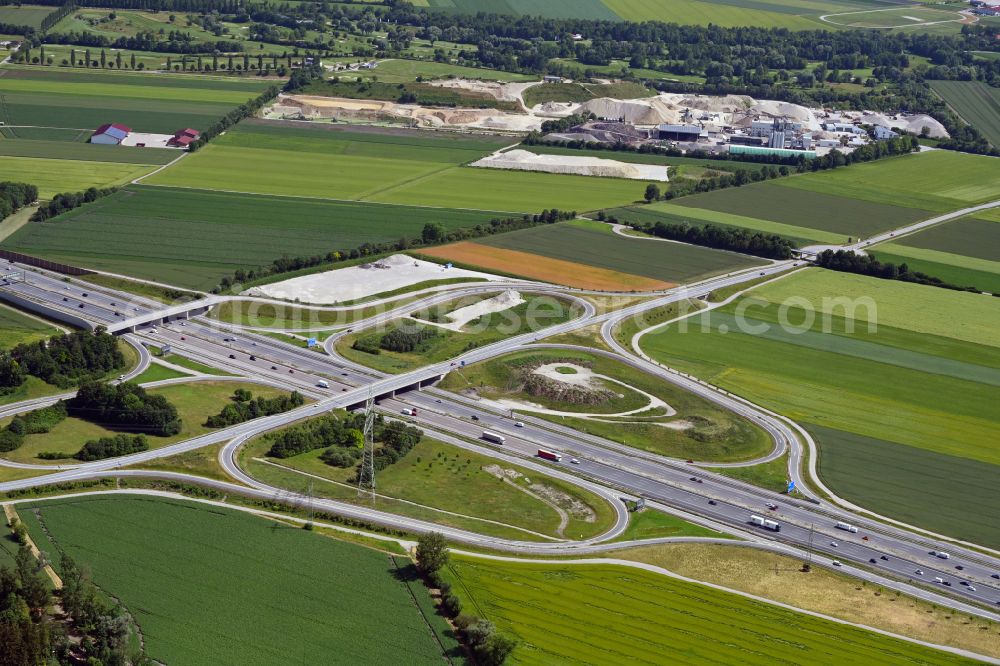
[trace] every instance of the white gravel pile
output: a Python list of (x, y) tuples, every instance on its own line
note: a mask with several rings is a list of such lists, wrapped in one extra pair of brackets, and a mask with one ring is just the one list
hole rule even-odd
[(491, 274), (455, 268), (447, 268), (442, 265), (417, 259), (404, 255), (393, 255), (373, 264), (366, 264), (298, 277), (249, 289), (242, 295), (273, 298), (310, 304), (330, 304), (362, 298), (433, 280), (457, 278), (479, 278), (494, 281), (505, 279)]
[(460, 331), (469, 323), (483, 316), (508, 310), (525, 302), (525, 300), (517, 290), (507, 290), (498, 295), (455, 310), (445, 315), (450, 323), (436, 323), (440, 327)]
[(578, 107), (577, 113), (592, 113), (600, 119), (615, 120), (624, 118), (625, 122), (637, 125), (655, 125), (663, 123), (678, 123), (681, 115), (677, 107), (660, 97), (646, 99), (620, 100), (609, 98), (599, 98), (587, 101)]
[(632, 164), (602, 158), (562, 155), (538, 155), (522, 149), (515, 149), (510, 151), (493, 154), (471, 164), (470, 166), (551, 173), (659, 181), (664, 182), (668, 180), (667, 167), (656, 165)]

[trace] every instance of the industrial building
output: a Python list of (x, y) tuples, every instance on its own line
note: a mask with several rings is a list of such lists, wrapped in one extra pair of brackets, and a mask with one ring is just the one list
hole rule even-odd
[(120, 145), (126, 139), (132, 130), (127, 126), (117, 123), (112, 123), (103, 125), (95, 130), (90, 139), (90, 143), (96, 144), (113, 145)]
[(657, 125), (657, 136), (660, 140), (683, 141), (689, 141), (693, 142), (703, 137), (707, 138), (707, 131), (697, 125), (663, 124)]

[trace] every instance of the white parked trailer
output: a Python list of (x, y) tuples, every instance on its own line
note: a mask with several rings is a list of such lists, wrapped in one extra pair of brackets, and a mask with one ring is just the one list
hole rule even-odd
[(856, 526), (843, 522), (839, 522), (836, 524), (836, 528), (847, 531), (851, 533), (858, 533), (858, 529)]

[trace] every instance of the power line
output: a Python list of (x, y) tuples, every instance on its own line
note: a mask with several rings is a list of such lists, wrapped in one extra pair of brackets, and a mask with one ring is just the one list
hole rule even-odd
[(375, 420), (374, 397), (370, 385), (365, 410), (365, 421), (363, 433), (363, 452), (362, 461), (358, 475), (358, 498), (361, 499), (367, 495), (374, 507), (375, 499), (374, 443), (374, 424)]

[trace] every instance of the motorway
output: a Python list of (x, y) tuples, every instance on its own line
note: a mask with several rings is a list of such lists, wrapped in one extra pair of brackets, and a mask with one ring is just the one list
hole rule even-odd
[[(512, 456), (527, 465), (541, 447), (565, 454), (561, 464), (537, 463), (595, 489), (620, 512), (614, 531), (591, 540), (558, 543), (509, 541), (407, 519), (354, 504), (312, 500), (340, 514), (418, 532), (436, 529), (463, 543), (520, 552), (590, 548), (613, 537), (622, 524), (619, 495), (640, 496), (735, 529), (759, 541), (770, 541), (821, 554), (900, 581), (913, 581), (969, 603), (951, 602), (967, 610), (970, 604), (996, 607), (1000, 599), (1000, 560), (853, 514), (821, 500), (805, 501), (778, 495), (678, 461), (650, 454), (531, 417), (518, 416), (524, 427), (516, 427), (509, 413), (475, 401), (434, 390), (390, 394), (440, 378), (458, 364), (481, 361), (519, 350), (548, 346), (541, 339), (600, 323), (604, 338), (621, 361), (707, 398), (762, 426), (775, 441), (766, 461), (789, 452), (793, 479), (808, 497), (809, 482), (800, 476), (801, 445), (794, 429), (784, 420), (742, 400), (631, 354), (609, 335), (614, 324), (646, 310), (690, 298), (700, 298), (719, 288), (737, 285), (760, 275), (782, 275), (798, 264), (789, 260), (671, 290), (624, 309), (598, 314), (591, 303), (566, 290), (526, 283), (522, 288), (575, 302), (579, 315), (572, 320), (469, 351), (456, 358), (398, 375), (383, 375), (335, 356), (334, 344), (348, 329), (333, 334), (325, 343), (326, 354), (201, 318), (140, 327), (131, 339), (160, 347), (169, 344), (175, 351), (206, 364), (302, 392), (316, 401), (298, 409), (227, 428), (159, 449), (111, 460), (52, 468), (52, 474), (0, 484), (0, 491), (123, 473), (123, 467), (217, 443), (226, 443), (219, 461), (231, 476), (260, 494), (302, 501), (292, 493), (257, 482), (237, 467), (235, 452), (242, 443), (256, 434), (333, 409), (361, 405), (370, 393), (382, 397), (380, 409), (397, 416), (405, 408), (417, 407), (416, 424), (439, 437), (481, 447), (503, 460)], [(7, 292), (65, 315), (83, 317), (96, 325), (155, 315), (165, 307), (160, 303), (11, 264), (9, 268), (25, 268), (27, 279), (0, 286), (0, 296)], [(437, 293), (352, 325), (359, 329), (388, 321), (414, 310), (461, 296), (510, 288), (509, 284), (475, 284)], [(779, 533), (767, 531), (749, 525), (751, 513), (775, 519), (782, 525)], [(501, 432), (507, 439), (502, 448), (480, 440), (484, 428)], [(858, 526), (857, 535), (835, 528), (839, 520)], [(929, 554), (946, 548), (953, 556), (947, 561)], [(38, 405), (34, 403), (9, 406), (4, 414)], [(980, 614), (994, 618), (994, 613), (972, 608)]]

